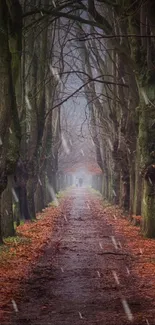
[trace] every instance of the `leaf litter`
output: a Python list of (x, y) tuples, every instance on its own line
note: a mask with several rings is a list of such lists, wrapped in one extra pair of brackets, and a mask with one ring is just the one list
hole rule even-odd
[(20, 287), (21, 281), (27, 278), (35, 265), (38, 259), (43, 252), (45, 247), (48, 243), (51, 237), (56, 218), (61, 214), (61, 206), (57, 207), (51, 207), (44, 209), (44, 212), (38, 214), (35, 222), (28, 222), (23, 225), (18, 226), (16, 230), (17, 237), (9, 238), (4, 241), (4, 245), (0, 247), (0, 322), (7, 319), (12, 310), (7, 307), (12, 304), (13, 308), (17, 313), (18, 309), (15, 301), (15, 297), (19, 297), (23, 293), (20, 293)]
[[(133, 322), (133, 320), (142, 320), (147, 324), (153, 324), (153, 319), (155, 312), (152, 312), (153, 307), (155, 307), (155, 245), (155, 241), (151, 239), (147, 239), (142, 236), (139, 228), (132, 225), (124, 216), (122, 211), (116, 206), (104, 205), (101, 198), (91, 194), (88, 195), (90, 208), (93, 216), (101, 222), (103, 219), (112, 229), (112, 234), (109, 234), (109, 239), (116, 249), (114, 241), (116, 236), (117, 243), (121, 243), (121, 251), (128, 252), (131, 257), (131, 262), (128, 266), (124, 264), (124, 273), (130, 278), (129, 283), (138, 295), (141, 302), (146, 299), (151, 303), (146, 315), (137, 309), (135, 319), (135, 311), (132, 315), (132, 309), (138, 304), (136, 300), (131, 300), (129, 289), (127, 296), (122, 296), (123, 287), (121, 274), (117, 274), (115, 270), (107, 270), (104, 274), (106, 281), (105, 289), (112, 288), (113, 291), (116, 288), (111, 286), (111, 276), (112, 274), (117, 285), (119, 284), (118, 295), (123, 308), (129, 322)], [(0, 318), (9, 316), (12, 310), (8, 309), (8, 304), (12, 304), (15, 312), (18, 313), (18, 307), (15, 299), (19, 300), (22, 294), (20, 290), (20, 283), (23, 279), (27, 278), (35, 265), (39, 257), (43, 252), (45, 247), (50, 240), (56, 218), (63, 215), (61, 205), (58, 207), (47, 208), (43, 213), (38, 216), (37, 222), (27, 223), (18, 227), (17, 230), (18, 238), (11, 243), (6, 241), (6, 245), (1, 249), (0, 258), (0, 280), (1, 284), (0, 291), (0, 308), (1, 306)], [(110, 247), (105, 240), (103, 254)], [(70, 208), (65, 207), (65, 215), (70, 215)], [(80, 310), (79, 317), (83, 319), (83, 315)], [(134, 276), (138, 277), (138, 281), (134, 282)], [(108, 239), (108, 233), (103, 237)], [(99, 249), (102, 244), (99, 240)], [(60, 272), (64, 272), (63, 266)], [(97, 270), (98, 278), (100, 273)], [(116, 252), (116, 256), (121, 255)], [(126, 262), (124, 258), (123, 263)], [(109, 259), (111, 257), (105, 257)], [(73, 199), (68, 199), (68, 201)]]

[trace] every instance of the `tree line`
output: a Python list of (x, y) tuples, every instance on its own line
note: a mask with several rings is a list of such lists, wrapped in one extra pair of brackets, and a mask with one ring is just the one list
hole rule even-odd
[[(20, 219), (30, 219), (35, 218), (36, 212), (44, 208), (51, 199), (51, 188), (56, 192), (56, 177), (58, 169), (59, 150), (62, 143), (60, 118), (62, 105), (69, 98), (82, 92), (86, 98), (88, 110), (87, 122), (96, 150), (96, 159), (103, 172), (103, 181), (102, 192), (104, 197), (128, 210), (130, 215), (142, 215), (143, 221), (143, 231), (145, 235), (151, 237), (155, 237), (155, 218), (154, 214), (155, 200), (155, 93), (154, 89), (155, 75), (155, 61), (154, 17), (155, 3), (150, 0), (133, 1), (113, 0), (62, 1), (54, 0), (36, 1), (0, 0), (0, 152), (0, 238), (14, 234), (14, 218), (19, 225)], [(64, 95), (66, 81), (70, 73), (74, 73), (81, 83), (72, 94)], [(75, 66), (69, 65), (69, 59), (66, 59), (67, 44), (70, 44), (70, 57)]]

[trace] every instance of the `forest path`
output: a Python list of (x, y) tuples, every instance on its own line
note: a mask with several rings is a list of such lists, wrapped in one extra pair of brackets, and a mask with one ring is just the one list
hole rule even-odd
[[(20, 301), (16, 301), (19, 311), (12, 319), (12, 325), (89, 325), (117, 325), (134, 324), (138, 325), (147, 324), (144, 316), (147, 312), (149, 304), (148, 300), (141, 299), (136, 290), (137, 278), (130, 274), (130, 265), (132, 262), (132, 255), (123, 248), (123, 236), (121, 239), (117, 237), (111, 224), (106, 223), (106, 218), (100, 218), (101, 203), (98, 197), (90, 193), (85, 189), (74, 189), (66, 199), (62, 217), (58, 219), (56, 228), (52, 235), (51, 241), (39, 261), (32, 273), (30, 278), (25, 282), (24, 287), (23, 299)], [(96, 199), (98, 202), (99, 210), (96, 209)]]

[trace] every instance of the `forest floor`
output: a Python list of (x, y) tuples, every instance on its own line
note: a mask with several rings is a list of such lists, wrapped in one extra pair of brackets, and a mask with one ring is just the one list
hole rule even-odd
[[(155, 240), (145, 239), (141, 236), (139, 228), (132, 225), (123, 216), (118, 208), (108, 206), (107, 202), (103, 202), (101, 196), (86, 189), (72, 189), (62, 200), (58, 208), (51, 207), (45, 210), (43, 218), (33, 225), (20, 226), (22, 234), (26, 235), (35, 233), (34, 239), (29, 243), (17, 245), (15, 257), (9, 260), (10, 266), (12, 272), (16, 269), (17, 274), (8, 285), (7, 260), (5, 262), (5, 279), (1, 271), (4, 266), (0, 267), (0, 279), (4, 281), (0, 301), (3, 313), (3, 319), (0, 324), (15, 325), (89, 325), (123, 325), (132, 324), (136, 325), (155, 324)], [(19, 257), (19, 268), (17, 262), (13, 268), (12, 260), (15, 262)], [(22, 257), (23, 255), (23, 269), (20, 273)], [(25, 254), (30, 257), (24, 265), (26, 259)], [(37, 237), (35, 230), (39, 228)], [(6, 292), (9, 297), (6, 301)], [(35, 246), (38, 241), (38, 247)]]

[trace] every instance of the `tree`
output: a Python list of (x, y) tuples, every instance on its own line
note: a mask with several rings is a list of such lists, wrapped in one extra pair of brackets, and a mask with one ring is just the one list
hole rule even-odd
[[(1, 33), (0, 56), (0, 96), (1, 94), (0, 113), (1, 117), (0, 122), (0, 139), (1, 143), (0, 148), (0, 176), (1, 180), (0, 197), (1, 202), (1, 195), (7, 184), (7, 177), (13, 174), (15, 168), (19, 153), (20, 129), (17, 108), (16, 93), (17, 89), (16, 86), (18, 81), (20, 70), (21, 46), (22, 13), (20, 3), (16, 0), (11, 3), (7, 1), (1, 0), (0, 3), (0, 29)], [(0, 203), (0, 216), (2, 212)], [(10, 229), (11, 234), (13, 229)]]

